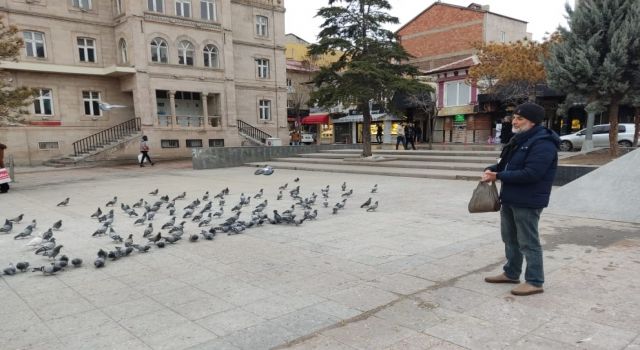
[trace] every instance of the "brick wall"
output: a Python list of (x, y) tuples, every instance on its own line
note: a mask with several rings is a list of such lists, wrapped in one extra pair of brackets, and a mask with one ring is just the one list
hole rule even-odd
[(432, 69), (444, 64), (452, 62), (462, 56), (468, 57), (472, 51), (474, 42), (483, 41), (483, 33), (484, 13), (450, 6), (443, 4), (435, 4), (412, 21), (398, 31), (402, 45), (414, 58), (415, 65), (422, 69)]

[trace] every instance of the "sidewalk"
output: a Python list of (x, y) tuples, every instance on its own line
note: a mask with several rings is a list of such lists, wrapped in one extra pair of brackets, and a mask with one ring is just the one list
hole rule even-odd
[[(512, 286), (484, 284), (483, 276), (499, 272), (503, 259), (498, 214), (467, 214), (466, 207), (475, 182), (351, 174), (277, 170), (272, 176), (253, 176), (254, 168), (244, 167), (193, 171), (188, 162), (171, 162), (143, 168), (134, 165), (22, 173), (8, 194), (0, 195), (0, 220), (25, 213), (24, 221), (9, 234), (0, 234), (0, 266), (27, 260), (35, 267), (49, 262), (24, 247), (25, 241), (12, 239), (34, 218), (39, 222), (35, 233), (43, 233), (55, 220), (63, 219), (63, 228), (53, 234), (64, 247), (61, 253), (84, 259), (83, 267), (48, 276), (32, 272), (0, 277), (0, 342), (2, 349), (298, 349), (640, 349), (640, 232), (636, 224), (542, 214), (541, 229), (544, 244), (546, 279), (544, 294), (518, 298), (508, 293)], [(211, 197), (225, 187), (229, 188), (223, 221), (242, 194), (253, 195), (263, 188), (269, 211), (288, 209), (294, 202), (285, 192), (284, 200), (276, 200), (278, 187), (287, 183), (289, 189), (299, 185), (303, 198), (330, 184), (330, 205), (341, 200), (340, 184), (344, 183), (355, 191), (337, 215), (317, 204), (318, 219), (299, 225), (266, 225), (231, 236), (220, 234), (212, 241), (189, 242), (188, 236), (201, 230), (187, 218), (183, 239), (176, 244), (111, 261), (101, 270), (92, 266), (97, 249), (113, 250), (115, 245), (108, 237), (91, 237), (99, 223), (89, 215), (117, 195), (114, 228), (123, 238), (133, 232), (135, 242), (143, 243), (141, 227), (119, 209), (120, 202), (132, 204), (140, 198), (152, 202), (158, 199), (147, 194), (155, 188), (172, 197), (186, 191), (186, 199), (176, 201), (177, 215), (189, 203), (209, 190)], [(359, 207), (369, 196), (380, 203), (377, 212), (367, 212)], [(155, 231), (170, 218), (163, 207), (154, 220)], [(253, 199), (240, 218), (246, 219), (259, 200)], [(55, 206), (66, 197), (71, 197), (68, 207)], [(374, 184), (378, 184), (378, 194), (369, 193)]]

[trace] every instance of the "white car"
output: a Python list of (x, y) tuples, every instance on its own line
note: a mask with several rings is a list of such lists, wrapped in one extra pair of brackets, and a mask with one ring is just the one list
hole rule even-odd
[[(561, 141), (560, 146), (560, 151), (569, 151), (581, 148), (586, 136), (586, 129), (582, 129), (576, 133), (560, 136)], [(602, 124), (600, 125), (594, 125), (592, 138), (594, 147), (609, 147), (609, 134), (610, 128), (609, 124)], [(634, 124), (619, 124), (618, 129), (618, 144), (622, 147), (632, 147), (635, 128)]]
[(314, 139), (313, 134), (307, 133), (302, 133), (301, 136), (301, 141), (300, 141), (302, 144), (309, 145), (314, 143)]

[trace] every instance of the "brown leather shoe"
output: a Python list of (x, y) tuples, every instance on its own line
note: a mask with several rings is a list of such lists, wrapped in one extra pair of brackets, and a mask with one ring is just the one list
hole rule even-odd
[(494, 276), (486, 277), (484, 278), (485, 282), (490, 283), (509, 283), (516, 284), (520, 283), (519, 279), (511, 279), (507, 277), (503, 272), (502, 274)]
[(525, 282), (520, 284), (510, 291), (514, 295), (521, 296), (525, 296), (534, 294), (543, 293), (544, 291), (542, 287), (537, 287)]

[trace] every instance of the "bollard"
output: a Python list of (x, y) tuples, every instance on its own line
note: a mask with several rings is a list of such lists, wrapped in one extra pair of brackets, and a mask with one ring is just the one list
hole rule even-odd
[(9, 174), (11, 181), (12, 182), (16, 182), (14, 169), (15, 165), (14, 164), (14, 160), (13, 155), (9, 155), (8, 158), (9, 170)]

